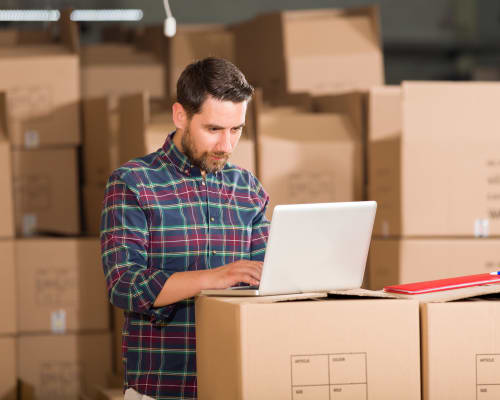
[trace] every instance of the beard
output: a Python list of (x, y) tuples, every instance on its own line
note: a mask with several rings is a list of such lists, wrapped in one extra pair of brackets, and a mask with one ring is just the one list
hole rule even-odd
[[(190, 133), (189, 127), (187, 127), (181, 140), (182, 147), (185, 154), (191, 162), (193, 164), (208, 173), (214, 173), (222, 170), (229, 159), (230, 154), (223, 152), (208, 152), (206, 151), (197, 156), (198, 152), (197, 148)], [(212, 157), (217, 157), (217, 159)]]

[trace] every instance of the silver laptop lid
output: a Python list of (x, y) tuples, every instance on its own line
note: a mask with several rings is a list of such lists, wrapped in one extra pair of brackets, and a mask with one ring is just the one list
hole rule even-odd
[(278, 205), (274, 209), (259, 291), (261, 295), (269, 294), (295, 293), (341, 289), (358, 288), (362, 284), (377, 205), (373, 200), (364, 202), (324, 203), (292, 205)]

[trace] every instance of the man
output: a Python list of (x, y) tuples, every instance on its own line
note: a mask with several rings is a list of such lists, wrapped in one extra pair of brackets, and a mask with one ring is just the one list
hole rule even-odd
[(128, 162), (113, 172), (107, 184), (101, 219), (102, 260), (111, 303), (125, 310), (125, 321), (123, 329), (123, 355), (125, 374), (125, 399), (193, 399), (197, 397), (196, 370), (194, 296), (204, 289), (226, 288), (242, 282), (253, 285), (259, 283), (269, 226), (265, 213), (269, 198), (259, 182), (251, 173), (227, 162), (241, 135), (245, 122), (246, 107), (253, 93), (243, 74), (231, 63), (222, 59), (208, 58), (189, 65), (181, 75), (177, 84), (177, 101), (172, 108), (176, 131), (168, 136), (162, 148), (151, 154)]

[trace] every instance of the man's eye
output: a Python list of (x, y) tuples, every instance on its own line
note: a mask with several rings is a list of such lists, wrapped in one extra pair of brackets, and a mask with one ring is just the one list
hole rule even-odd
[(233, 128), (232, 131), (233, 134), (238, 134), (242, 132), (243, 128), (241, 127), (237, 128)]

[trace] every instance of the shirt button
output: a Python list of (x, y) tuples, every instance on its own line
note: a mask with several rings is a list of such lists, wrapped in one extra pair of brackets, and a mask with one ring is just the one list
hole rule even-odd
[(212, 216), (210, 219), (211, 222), (214, 222), (214, 218)]
[(187, 174), (189, 174), (189, 170), (187, 168), (184, 172)]
[(202, 185), (205, 186), (206, 185), (205, 181), (202, 181)]
[(212, 254), (215, 255), (216, 254), (216, 250), (212, 250)]

